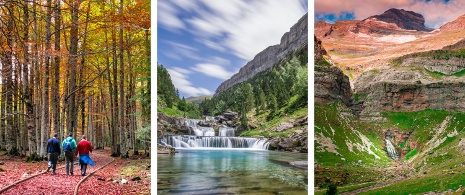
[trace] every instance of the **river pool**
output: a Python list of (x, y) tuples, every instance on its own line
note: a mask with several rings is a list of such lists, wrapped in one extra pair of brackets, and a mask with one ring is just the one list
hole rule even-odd
[(302, 168), (291, 166), (286, 162), (293, 161), (307, 161), (307, 154), (270, 151), (265, 150), (237, 149), (233, 150), (229, 149), (204, 150), (192, 149), (177, 149), (178, 153), (173, 155), (167, 154), (157, 154), (157, 190), (158, 194), (307, 194), (308, 172), (308, 168)]

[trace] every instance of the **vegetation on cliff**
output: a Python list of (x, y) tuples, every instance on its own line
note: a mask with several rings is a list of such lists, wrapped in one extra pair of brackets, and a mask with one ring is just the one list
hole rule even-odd
[(168, 70), (161, 65), (162, 64), (157, 64), (157, 112), (161, 112), (169, 116), (180, 116), (188, 118), (201, 118), (202, 116), (199, 109), (199, 106), (191, 102), (186, 102), (184, 97), (180, 98), (178, 92), (175, 88), (173, 84), (170, 76)]
[[(308, 84), (307, 80), (308, 70), (308, 50), (307, 43), (274, 64), (272, 68), (259, 73), (247, 81), (240, 83), (213, 97), (209, 100), (207, 99), (200, 104), (201, 114), (214, 116), (222, 113), (228, 110), (239, 112), (241, 116), (241, 124), (244, 129), (256, 129), (261, 124), (254, 124), (250, 121), (255, 121), (266, 116), (264, 121), (258, 123), (271, 125), (267, 122), (273, 121), (284, 116), (291, 115), (301, 109), (307, 109), (307, 103), (308, 93), (307, 88)], [(255, 133), (264, 135), (266, 133)]]

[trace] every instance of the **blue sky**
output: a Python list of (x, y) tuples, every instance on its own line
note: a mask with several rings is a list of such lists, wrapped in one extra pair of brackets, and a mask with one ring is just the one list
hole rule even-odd
[(167, 68), (169, 72), (174, 85), (179, 90), (181, 97), (208, 95), (213, 95), (217, 87), (235, 73), (258, 53), (269, 46), (279, 44), (282, 35), (290, 29), (307, 11), (308, 4), (307, 0), (174, 0), (158, 0), (157, 11), (157, 35), (157, 62)]
[(332, 23), (336, 22), (338, 20), (354, 20), (352, 19), (362, 20), (370, 16), (382, 14), (385, 11), (391, 8), (398, 8), (416, 12), (422, 14), (425, 19), (425, 26), (433, 28), (438, 28), (446, 23), (454, 20), (465, 13), (465, 0), (372, 0), (368, 1), (364, 0), (353, 0), (341, 2), (341, 0), (315, 0), (315, 12), (314, 14), (315, 22), (322, 20)]

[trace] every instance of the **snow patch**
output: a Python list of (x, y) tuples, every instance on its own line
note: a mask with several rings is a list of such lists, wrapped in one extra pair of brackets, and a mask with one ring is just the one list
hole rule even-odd
[(408, 42), (413, 41), (419, 39), (416, 36), (412, 35), (388, 35), (386, 36), (375, 38), (377, 41), (393, 43), (399, 44)]

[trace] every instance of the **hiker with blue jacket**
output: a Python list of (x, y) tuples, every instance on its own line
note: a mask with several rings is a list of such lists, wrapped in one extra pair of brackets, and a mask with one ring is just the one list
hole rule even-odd
[(47, 173), (52, 167), (52, 174), (56, 175), (56, 165), (58, 160), (58, 156), (61, 154), (60, 141), (56, 138), (57, 136), (56, 132), (53, 137), (54, 138), (49, 139), (47, 143), (47, 152), (49, 155), (49, 162), (47, 170)]
[(73, 175), (74, 161), (74, 152), (76, 148), (77, 147), (76, 142), (72, 137), (72, 134), (69, 134), (67, 138), (63, 140), (62, 144), (63, 150), (65, 154), (66, 171), (66, 175), (69, 175), (70, 172), (72, 176)]

